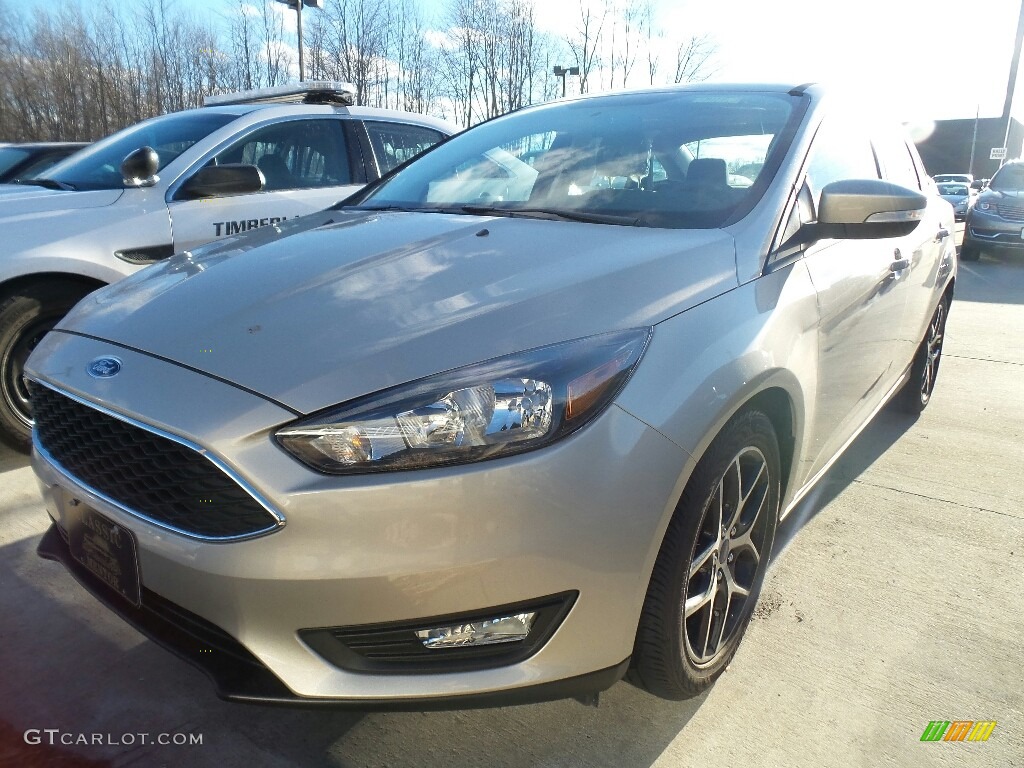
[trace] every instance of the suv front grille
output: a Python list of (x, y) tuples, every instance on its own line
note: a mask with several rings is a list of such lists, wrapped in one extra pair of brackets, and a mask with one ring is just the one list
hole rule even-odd
[(175, 441), (119, 419), (38, 384), (32, 387), (32, 409), (38, 443), (65, 472), (129, 511), (158, 524), (195, 537), (210, 539), (230, 539), (268, 532), (278, 526), (280, 521), (233, 479), (205, 456)]
[(998, 213), (1004, 218), (1013, 221), (1019, 221), (1024, 222), (1024, 203), (1003, 201), (998, 204)]

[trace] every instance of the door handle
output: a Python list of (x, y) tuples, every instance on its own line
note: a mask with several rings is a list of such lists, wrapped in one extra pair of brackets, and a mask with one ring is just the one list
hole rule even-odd
[(936, 237), (936, 242), (940, 242), (949, 237), (950, 233), (944, 226), (939, 228)]
[(903, 257), (900, 250), (897, 248), (894, 252), (894, 259), (890, 265), (890, 271), (893, 273), (897, 273), (910, 267), (911, 263), (909, 259)]

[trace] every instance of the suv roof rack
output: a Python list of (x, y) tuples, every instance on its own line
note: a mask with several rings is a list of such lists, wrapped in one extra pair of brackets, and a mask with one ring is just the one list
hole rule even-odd
[(242, 104), (304, 103), (309, 104), (335, 104), (343, 106), (352, 106), (355, 102), (356, 90), (353, 84), (334, 81), (306, 81), (296, 84), (263, 88), (208, 96), (204, 97), (204, 106), (218, 106)]

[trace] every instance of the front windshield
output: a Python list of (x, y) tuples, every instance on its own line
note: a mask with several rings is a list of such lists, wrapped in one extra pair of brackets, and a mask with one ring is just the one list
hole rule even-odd
[(159, 169), (162, 169), (190, 147), (224, 125), (236, 119), (237, 115), (214, 112), (190, 111), (157, 117), (127, 128), (104, 139), (55, 165), (44, 174), (46, 178), (66, 185), (76, 190), (103, 190), (122, 189), (124, 185), (120, 169), (121, 163), (127, 155), (143, 146), (153, 147), (159, 157)]
[(990, 189), (1001, 191), (1017, 191), (1024, 190), (1024, 163), (1004, 166), (997, 172), (988, 185)]
[(362, 208), (393, 208), (473, 214), (530, 215), (643, 226), (679, 228), (711, 228), (747, 212), (764, 192), (795, 129), (798, 97), (783, 94), (697, 91), (651, 92), (556, 103), (523, 111), (477, 126), (426, 154), (366, 194), (348, 202)]
[(945, 196), (954, 196), (959, 197), (968, 195), (968, 186), (965, 184), (940, 184), (938, 186), (939, 194)]
[(0, 147), (0, 177), (28, 157), (30, 153), (25, 150), (14, 147)]

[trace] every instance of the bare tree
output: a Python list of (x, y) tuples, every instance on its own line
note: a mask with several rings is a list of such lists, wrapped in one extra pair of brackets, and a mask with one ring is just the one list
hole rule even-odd
[(708, 34), (692, 36), (677, 47), (676, 64), (674, 79), (675, 83), (704, 81), (711, 77), (717, 70), (714, 64), (714, 58), (717, 52), (717, 45)]
[(604, 26), (607, 16), (607, 6), (603, 7), (600, 16), (596, 14), (587, 0), (578, 0), (580, 17), (579, 22), (574, 34), (566, 38), (566, 42), (580, 71), (580, 93), (587, 93), (591, 74), (597, 66), (599, 70), (601, 62), (599, 54)]

